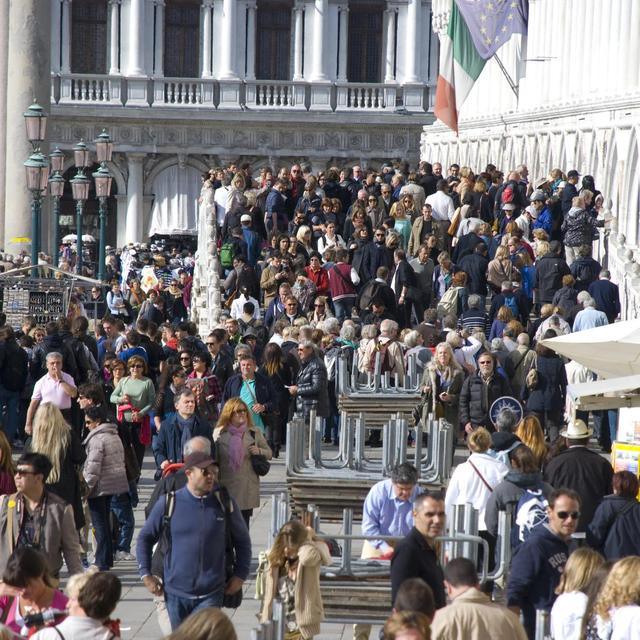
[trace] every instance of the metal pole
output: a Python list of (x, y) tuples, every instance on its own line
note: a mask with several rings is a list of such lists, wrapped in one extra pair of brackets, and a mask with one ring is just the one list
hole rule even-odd
[(61, 198), (57, 195), (54, 199), (53, 219), (52, 222), (53, 230), (53, 265), (57, 267), (59, 264), (60, 231), (59, 219), (61, 210)]
[(31, 231), (32, 235), (31, 242), (31, 263), (32, 267), (31, 272), (32, 277), (37, 277), (37, 270), (39, 247), (38, 239), (39, 234), (39, 230), (40, 202), (40, 194), (34, 191), (31, 209)]
[(84, 200), (78, 200), (76, 206), (76, 227), (77, 243), (76, 241), (77, 251), (76, 272), (80, 275), (82, 275), (83, 258), (82, 255), (82, 236), (83, 218)]
[(101, 281), (105, 281), (106, 239), (106, 227), (107, 205), (107, 197), (103, 196), (99, 198), (99, 242), (98, 265), (98, 275), (97, 279)]

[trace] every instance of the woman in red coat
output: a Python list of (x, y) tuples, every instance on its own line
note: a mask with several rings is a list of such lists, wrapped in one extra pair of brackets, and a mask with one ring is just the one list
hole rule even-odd
[(327, 270), (321, 267), (321, 257), (319, 253), (313, 252), (310, 257), (310, 264), (305, 269), (306, 275), (313, 283), (316, 287), (317, 295), (322, 296), (326, 296), (329, 292), (329, 280)]

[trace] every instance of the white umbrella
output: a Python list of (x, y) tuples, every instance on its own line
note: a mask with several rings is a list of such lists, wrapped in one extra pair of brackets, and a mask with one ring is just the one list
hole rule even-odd
[(630, 320), (554, 338), (542, 340), (541, 344), (552, 349), (558, 353), (574, 360), (588, 368), (603, 378), (609, 378), (640, 374), (640, 320)]

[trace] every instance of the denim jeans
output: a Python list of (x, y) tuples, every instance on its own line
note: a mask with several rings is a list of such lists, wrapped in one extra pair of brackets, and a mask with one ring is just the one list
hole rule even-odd
[(111, 509), (119, 522), (119, 530), (118, 541), (116, 545), (116, 551), (124, 551), (129, 553), (131, 548), (131, 543), (135, 527), (135, 523), (131, 500), (129, 492), (112, 496), (111, 503)]
[(340, 300), (334, 300), (333, 303), (335, 312), (335, 316), (337, 320), (341, 323), (345, 320), (351, 318), (352, 312), (353, 307), (355, 302), (355, 298), (348, 297)]
[(192, 613), (201, 609), (212, 607), (221, 608), (223, 600), (223, 588), (219, 591), (209, 595), (196, 598), (185, 598), (165, 592), (165, 600), (167, 610), (171, 624), (172, 630), (175, 630), (181, 623), (185, 619)]
[(0, 384), (0, 406), (5, 434), (10, 444), (14, 441), (17, 435), (19, 415), (20, 392), (7, 390), (4, 386)]
[(113, 565), (113, 551), (110, 520), (110, 507), (112, 496), (108, 495), (92, 498), (88, 498), (88, 504), (91, 516), (92, 525), (94, 530), (96, 542), (95, 564), (101, 571), (110, 569)]

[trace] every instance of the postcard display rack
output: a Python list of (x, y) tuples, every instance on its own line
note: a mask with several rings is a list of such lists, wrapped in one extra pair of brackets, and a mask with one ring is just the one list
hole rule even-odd
[(20, 287), (4, 288), (3, 295), (3, 311), (7, 317), (7, 323), (15, 328), (20, 328), (25, 315), (31, 315), (39, 326), (48, 322), (57, 319), (66, 313), (65, 290), (61, 289), (54, 289), (32, 290)]

